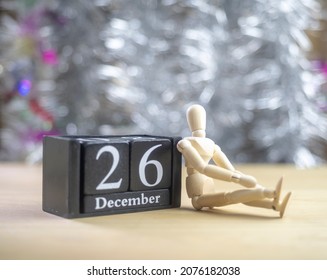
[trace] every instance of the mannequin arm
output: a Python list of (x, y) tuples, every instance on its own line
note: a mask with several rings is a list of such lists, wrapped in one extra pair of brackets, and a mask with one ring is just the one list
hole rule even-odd
[(242, 178), (242, 176), (246, 176), (241, 172), (237, 170), (236, 170), (227, 157), (222, 151), (220, 147), (217, 145), (215, 145), (215, 151), (213, 157), (213, 161), (218, 165), (222, 166), (222, 167), (235, 172), (236, 173), (238, 173)]
[(182, 153), (188, 165), (196, 170), (201, 173), (211, 178), (231, 182), (235, 182), (240, 184), (246, 187), (254, 187), (256, 184), (256, 180), (252, 177), (243, 175), (238, 172), (229, 170), (218, 166), (206, 163), (199, 154), (198, 152), (192, 145), (189, 141), (184, 139), (184, 140), (179, 141), (177, 146), (178, 150)]
[(220, 147), (217, 145), (215, 145), (215, 149), (214, 153), (213, 158), (212, 158), (215, 163), (220, 166), (229, 170), (234, 171), (235, 171), (235, 169), (227, 157), (222, 151)]

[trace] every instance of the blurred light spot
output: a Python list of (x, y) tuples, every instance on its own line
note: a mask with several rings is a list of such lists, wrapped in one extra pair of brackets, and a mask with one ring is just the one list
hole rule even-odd
[(19, 82), (17, 86), (17, 89), (20, 95), (22, 96), (26, 96), (30, 93), (32, 85), (32, 82), (31, 81), (27, 79), (24, 79), (20, 81)]
[(56, 51), (53, 49), (48, 49), (50, 50), (43, 51), (42, 55), (42, 59), (45, 64), (54, 65), (56, 65), (58, 63), (58, 59)]

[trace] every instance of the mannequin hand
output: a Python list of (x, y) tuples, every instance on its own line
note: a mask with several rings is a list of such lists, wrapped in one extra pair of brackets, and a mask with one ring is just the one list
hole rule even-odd
[(232, 181), (240, 184), (248, 188), (252, 188), (256, 186), (257, 182), (257, 180), (253, 177), (249, 175), (245, 175), (238, 171), (235, 171), (232, 177)]

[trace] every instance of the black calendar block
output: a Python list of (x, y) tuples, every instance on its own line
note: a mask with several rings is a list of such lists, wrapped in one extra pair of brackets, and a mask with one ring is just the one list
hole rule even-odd
[(140, 135), (122, 136), (63, 136), (53, 137), (49, 136), (44, 138), (43, 159), (43, 210), (56, 215), (68, 218), (72, 218), (133, 212), (179, 207), (181, 195), (181, 156), (176, 147), (179, 137), (168, 137)]
[(128, 190), (129, 186), (129, 141), (107, 141), (104, 143), (96, 139), (95, 139), (82, 144), (82, 159), (84, 171), (83, 189), (85, 194), (111, 193), (116, 192), (123, 192)]
[(131, 140), (131, 176), (133, 180), (130, 187), (131, 190), (146, 190), (167, 188), (171, 187), (171, 171), (172, 142), (168, 139), (142, 138)]

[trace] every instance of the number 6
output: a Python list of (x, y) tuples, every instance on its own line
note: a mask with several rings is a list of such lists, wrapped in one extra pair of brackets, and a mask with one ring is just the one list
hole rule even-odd
[[(155, 185), (159, 184), (162, 179), (163, 175), (163, 170), (162, 166), (160, 162), (156, 160), (151, 160), (147, 161), (149, 156), (152, 152), (153, 151), (159, 147), (163, 145), (161, 144), (154, 146), (147, 151), (143, 156), (141, 159), (139, 167), (139, 176), (141, 181), (145, 186), (150, 187), (157, 186)], [(157, 177), (156, 181), (152, 184), (150, 184), (147, 180), (145, 176), (145, 169), (147, 165), (149, 165), (152, 164), (156, 167), (157, 171)]]

